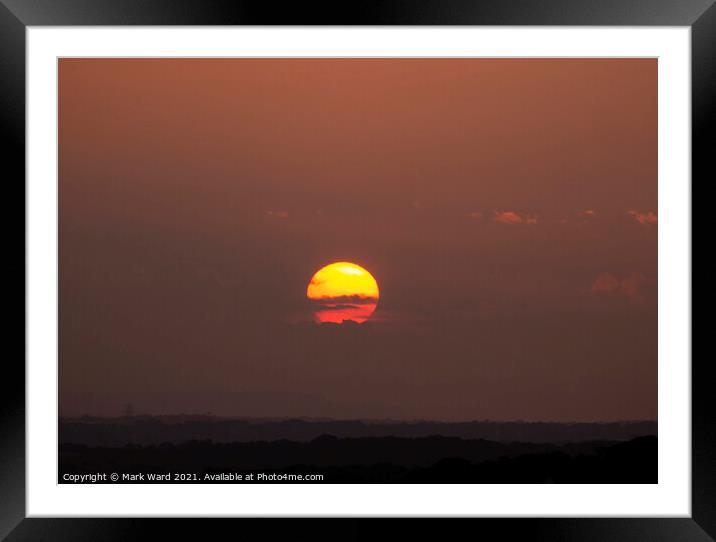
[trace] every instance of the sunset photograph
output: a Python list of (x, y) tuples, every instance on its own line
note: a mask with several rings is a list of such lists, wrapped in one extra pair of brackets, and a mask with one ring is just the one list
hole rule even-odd
[(654, 58), (85, 58), (58, 59), (58, 483), (539, 484), (658, 484), (658, 68)]

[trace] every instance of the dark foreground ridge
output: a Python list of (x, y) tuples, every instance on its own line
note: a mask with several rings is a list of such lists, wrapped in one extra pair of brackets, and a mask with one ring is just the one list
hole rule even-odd
[[(144, 474), (133, 482), (151, 483), (146, 474), (171, 474), (170, 478), (160, 483), (247, 483), (268, 481), (256, 479), (257, 474), (323, 475), (319, 480), (280, 479), (276, 482), (321, 483), (657, 483), (657, 436), (647, 436), (619, 442), (583, 442), (567, 444), (504, 442), (437, 436), (418, 438), (383, 437), (346, 438), (324, 435), (309, 442), (277, 441), (218, 443), (207, 441), (190, 441), (180, 444), (143, 445), (129, 444), (122, 447), (91, 447), (75, 444), (61, 444), (59, 455), (59, 483), (70, 483), (68, 476), (98, 473), (117, 473), (120, 477), (119, 483), (133, 483), (120, 478), (122, 474)], [(114, 483), (100, 478), (96, 483)], [(230, 475), (238, 474), (244, 478), (238, 480)]]

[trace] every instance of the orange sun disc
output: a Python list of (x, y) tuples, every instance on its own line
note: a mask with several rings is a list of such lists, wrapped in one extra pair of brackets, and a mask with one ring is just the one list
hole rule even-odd
[(376, 309), (379, 298), (379, 289), (376, 281), (369, 271), (362, 267), (350, 262), (335, 262), (321, 268), (314, 274), (308, 285), (306, 294), (314, 308), (314, 320), (319, 323), (341, 323), (347, 320), (362, 323), (368, 320)]

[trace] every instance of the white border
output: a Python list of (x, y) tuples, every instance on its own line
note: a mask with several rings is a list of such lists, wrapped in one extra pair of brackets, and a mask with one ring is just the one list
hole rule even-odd
[[(282, 27), (67, 27), (30, 27), (27, 36), (27, 120), (27, 516), (149, 516), (328, 515), (559, 516), (690, 516), (690, 28), (456, 27)], [(81, 485), (57, 484), (57, 274), (57, 185), (56, 181), (57, 117), (56, 58), (69, 56), (279, 56), (308, 56), (655, 57), (659, 57), (659, 385), (659, 483), (654, 485), (365, 485)]]

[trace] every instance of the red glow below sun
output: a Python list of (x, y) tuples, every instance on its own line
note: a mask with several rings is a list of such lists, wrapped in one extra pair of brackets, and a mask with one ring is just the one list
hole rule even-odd
[(368, 320), (377, 307), (376, 303), (354, 304), (335, 304), (327, 303), (319, 306), (314, 309), (314, 317), (317, 323), (335, 323), (339, 324), (346, 320), (350, 320), (358, 323), (362, 323)]

